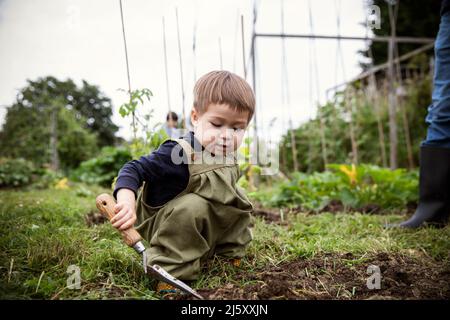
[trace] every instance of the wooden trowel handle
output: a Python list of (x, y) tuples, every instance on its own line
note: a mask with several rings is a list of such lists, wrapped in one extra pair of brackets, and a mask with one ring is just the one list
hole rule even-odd
[[(108, 194), (104, 193), (99, 195), (96, 199), (96, 205), (103, 216), (107, 217), (110, 221), (115, 215), (114, 207), (116, 203), (114, 198)], [(129, 228), (120, 232), (124, 241), (128, 246), (132, 247), (138, 242), (142, 240), (142, 239), (138, 232), (132, 227)]]

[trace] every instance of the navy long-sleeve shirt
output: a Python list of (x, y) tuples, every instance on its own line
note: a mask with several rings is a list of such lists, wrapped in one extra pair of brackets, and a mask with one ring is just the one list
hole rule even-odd
[[(171, 155), (173, 148), (178, 144), (175, 141), (167, 140), (156, 150), (149, 155), (143, 156), (138, 160), (133, 160), (125, 164), (121, 169), (118, 176), (113, 194), (116, 199), (118, 190), (125, 188), (133, 191), (137, 198), (137, 192), (144, 181), (149, 185), (149, 191), (145, 202), (151, 206), (157, 206), (162, 205), (172, 199), (186, 188), (189, 180), (189, 171), (187, 162), (183, 161), (179, 164), (175, 164), (171, 159)], [(181, 137), (189, 142), (195, 151), (204, 150), (192, 131)], [(182, 150), (180, 154), (186, 160), (184, 152)]]

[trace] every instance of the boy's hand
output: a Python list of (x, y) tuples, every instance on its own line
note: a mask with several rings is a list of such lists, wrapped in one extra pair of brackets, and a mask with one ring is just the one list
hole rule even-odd
[(125, 230), (134, 225), (134, 224), (136, 220), (136, 214), (135, 209), (133, 204), (126, 202), (118, 202), (114, 207), (114, 209), (116, 214), (111, 220), (112, 225), (119, 230)]

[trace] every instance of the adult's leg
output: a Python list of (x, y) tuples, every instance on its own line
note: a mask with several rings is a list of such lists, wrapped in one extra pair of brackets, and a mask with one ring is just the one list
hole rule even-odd
[(411, 228), (415, 228), (419, 227), (425, 223), (440, 224), (441, 225), (447, 222), (450, 212), (450, 12), (446, 12), (441, 18), (439, 30), (435, 44), (435, 61), (434, 84), (432, 96), (432, 103), (429, 108), (426, 120), (428, 127), (426, 139), (421, 143), (420, 159), (419, 205), (414, 215), (408, 220), (400, 224), (399, 227)]

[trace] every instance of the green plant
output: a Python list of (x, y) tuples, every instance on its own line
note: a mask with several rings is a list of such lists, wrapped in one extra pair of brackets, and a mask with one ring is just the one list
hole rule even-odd
[[(128, 92), (122, 89), (118, 89), (123, 92), (127, 92), (129, 95), (129, 102), (123, 104), (119, 107), (119, 111), (120, 115), (124, 118), (131, 115), (132, 121), (134, 139), (137, 139), (137, 135), (138, 129), (136, 123), (137, 122), (145, 126), (145, 124), (139, 119), (142, 118), (138, 115), (137, 110), (139, 104), (143, 105), (146, 99), (149, 103), (153, 93), (149, 89), (145, 88), (143, 89), (139, 89)], [(149, 120), (151, 116), (152, 110), (151, 110), (149, 115), (143, 116), (144, 120)]]
[(259, 201), (264, 205), (273, 207), (280, 206), (300, 207), (304, 210), (320, 211), (332, 201), (338, 201), (348, 208), (357, 210), (369, 205), (375, 205), (385, 209), (400, 208), (405, 206), (409, 203), (417, 201), (418, 191), (418, 171), (409, 172), (403, 169), (391, 170), (371, 165), (350, 166), (335, 164), (328, 165), (329, 171), (307, 174), (298, 172), (294, 173), (291, 179), (279, 183), (270, 194), (263, 191), (249, 193), (253, 198)]
[(134, 159), (149, 153), (158, 148), (165, 140), (169, 138), (165, 130), (161, 128), (161, 121), (150, 127), (150, 120), (153, 116), (154, 109), (150, 107), (147, 114), (144, 115), (140, 114), (139, 109), (145, 109), (144, 107), (145, 101), (150, 102), (151, 98), (153, 95), (149, 89), (145, 88), (143, 89), (139, 89), (128, 92), (122, 89), (120, 91), (129, 93), (129, 102), (121, 105), (119, 109), (120, 115), (124, 118), (131, 116), (132, 120), (133, 134), (133, 138), (128, 146)]
[(61, 173), (48, 168), (40, 168), (36, 170), (36, 174), (38, 175), (37, 181), (33, 183), (33, 187), (37, 189), (45, 189), (53, 186), (65, 176)]
[[(118, 233), (109, 223), (97, 224), (86, 224), (90, 212), (96, 212), (95, 195), (108, 191), (97, 186), (84, 186), (92, 195), (80, 198), (72, 189), (18, 190), (0, 190), (0, 235), (0, 298), (5, 299), (154, 299), (161, 298), (152, 290), (157, 283), (144, 274), (139, 256), (126, 246)], [(268, 223), (258, 217), (253, 219), (253, 239), (239, 269), (232, 268), (227, 260), (213, 259), (202, 271), (199, 280), (191, 284), (196, 290), (231, 284), (246, 285), (248, 280), (236, 275), (242, 272), (252, 276), (285, 262), (300, 259), (307, 262), (323, 254), (343, 254), (346, 262), (356, 264), (377, 253), (406, 255), (417, 258), (438, 268), (449, 263), (450, 237), (450, 228), (424, 228), (412, 232), (407, 230), (382, 228), (385, 223), (402, 221), (405, 217), (401, 215), (364, 215), (357, 213), (325, 214), (313, 215), (301, 213), (294, 215), (288, 215), (284, 224)], [(68, 270), (69, 265), (79, 266), (81, 274), (81, 290), (71, 290), (67, 288)], [(366, 285), (366, 276), (360, 284)], [(315, 273), (308, 268), (305, 273)], [(333, 260), (328, 260), (328, 264), (334, 265)], [(332, 273), (337, 279), (340, 274)]]
[(130, 151), (123, 147), (104, 147), (101, 151), (100, 155), (96, 157), (81, 163), (79, 167), (71, 173), (71, 180), (84, 182), (90, 184), (98, 184), (105, 187), (110, 187), (111, 184), (114, 178), (124, 164), (132, 159)]
[(238, 184), (242, 187), (249, 191), (255, 191), (256, 189), (255, 182), (255, 178), (260, 178), (262, 170), (260, 166), (253, 164), (251, 161), (250, 145), (253, 139), (249, 138), (245, 138), (243, 144), (238, 150), (243, 159), (243, 162), (239, 164), (239, 167), (241, 175), (240, 179), (238, 180)]
[[(323, 127), (317, 117), (308, 121), (293, 129), (296, 143), (298, 170), (305, 172), (321, 171), (325, 169), (325, 154), (327, 163), (354, 163), (349, 121), (351, 116), (355, 143), (357, 150), (358, 163), (369, 163), (384, 166), (389, 165), (389, 142), (388, 138), (389, 126), (389, 118), (387, 92), (380, 85), (372, 101), (361, 83), (356, 83), (346, 89), (336, 93), (333, 100), (320, 106), (320, 113), (322, 117)], [(417, 166), (419, 159), (420, 142), (426, 135), (426, 124), (424, 120), (431, 98), (431, 76), (420, 76), (414, 76), (404, 81), (403, 85), (406, 95), (399, 100), (397, 119), (398, 131), (398, 165), (403, 168), (410, 167), (406, 141), (407, 130), (402, 119), (405, 114), (409, 127), (409, 134), (411, 141), (412, 157), (413, 165)], [(293, 172), (293, 160), (290, 131), (282, 137), (280, 144), (280, 168), (285, 173)], [(380, 136), (382, 131), (385, 137)]]
[(32, 163), (22, 158), (16, 158), (12, 159), (8, 158), (0, 158), (0, 188), (11, 187), (18, 187), (26, 185), (31, 183), (33, 179), (34, 167)]
[(50, 137), (54, 134), (61, 169), (70, 170), (77, 168), (79, 164), (95, 155), (101, 147), (113, 144), (117, 141), (115, 134), (119, 128), (112, 122), (112, 109), (111, 100), (96, 86), (83, 81), (79, 87), (70, 79), (61, 81), (50, 75), (33, 80), (27, 80), (27, 84), (19, 90), (15, 100), (6, 110), (5, 120), (0, 133), (0, 157), (21, 158), (31, 161), (38, 167), (50, 162), (52, 154), (52, 147)]
[(345, 166), (333, 164), (327, 167), (331, 169), (347, 183), (340, 191), (340, 200), (346, 205), (356, 208), (369, 204), (376, 204), (385, 208), (399, 207), (406, 206), (409, 202), (413, 202), (417, 201), (418, 191), (418, 171), (407, 171), (404, 169), (391, 170), (386, 168), (382, 168), (372, 165), (362, 165), (355, 168), (354, 172), (355, 176), (353, 182), (349, 176), (349, 170)]

